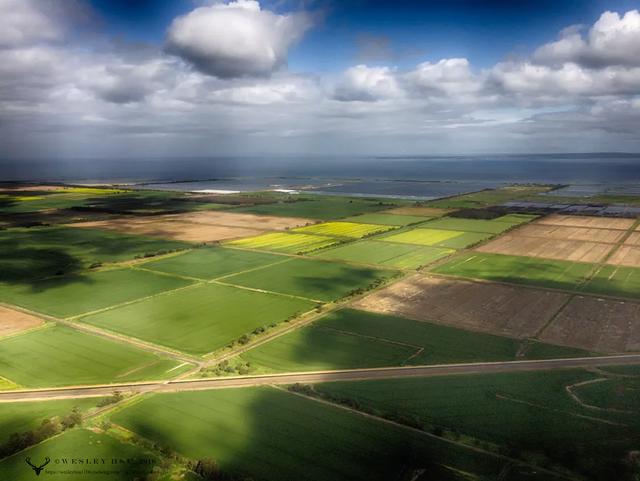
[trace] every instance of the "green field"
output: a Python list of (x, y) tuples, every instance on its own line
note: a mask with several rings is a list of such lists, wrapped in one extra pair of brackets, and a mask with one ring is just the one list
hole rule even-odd
[(591, 264), (506, 255), (473, 252), (461, 255), (444, 264), (434, 268), (433, 272), (444, 274), (471, 278), (475, 278), (546, 287), (552, 287), (571, 290), (576, 290), (579, 285), (585, 281), (593, 270), (595, 266)]
[(90, 312), (188, 285), (190, 282), (178, 278), (127, 268), (51, 278), (33, 282), (29, 286), (4, 283), (0, 283), (0, 301), (12, 304), (53, 316), (68, 317)]
[[(264, 481), (300, 480), (311, 481), (339, 480), (344, 481), (407, 479), (401, 473), (420, 468), (434, 469), (439, 463), (476, 474), (483, 480), (495, 479), (505, 463), (493, 457), (359, 416), (340, 409), (269, 387), (162, 394), (151, 396), (113, 415), (113, 421), (150, 439), (169, 444), (182, 454), (195, 459), (210, 457), (216, 459), (224, 471), (245, 474)], [(503, 478), (511, 481), (537, 478), (521, 477), (517, 467)]]
[(83, 322), (193, 354), (204, 354), (223, 347), (233, 341), (257, 328), (280, 322), (299, 313), (311, 310), (316, 304), (304, 300), (214, 284), (207, 284), (158, 296), (97, 314), (82, 318)]
[(358, 239), (372, 235), (385, 232), (394, 229), (394, 226), (374, 224), (366, 224), (350, 222), (327, 222), (293, 229), (294, 232), (305, 233), (337, 237), (345, 237), (353, 239)]
[[(110, 436), (85, 429), (73, 429), (0, 461), (0, 472), (3, 476), (2, 480), (21, 481), (38, 479), (33, 471), (25, 462), (25, 457), (30, 457), (32, 463), (40, 466), (48, 456), (51, 460), (41, 474), (43, 479), (55, 479), (61, 481), (67, 481), (109, 479), (111, 481), (131, 481), (144, 478), (158, 462), (157, 457), (132, 444), (125, 444)], [(126, 463), (127, 459), (141, 463)], [(112, 464), (114, 459), (123, 461)], [(94, 465), (92, 460), (97, 460)]]
[(332, 196), (311, 196), (299, 197), (288, 201), (244, 207), (235, 208), (232, 212), (243, 212), (267, 215), (300, 217), (325, 220), (342, 218), (360, 214), (374, 212), (406, 204), (407, 202), (395, 199), (389, 200)]
[(260, 249), (293, 254), (303, 254), (334, 245), (340, 242), (338, 239), (316, 235), (297, 233), (270, 233), (227, 242), (228, 245), (253, 249)]
[[(600, 409), (608, 409), (632, 414), (640, 412), (640, 377), (611, 377), (600, 382), (596, 382), (575, 387), (574, 392), (583, 402)], [(636, 420), (637, 424), (640, 420)]]
[(358, 289), (365, 289), (375, 283), (395, 275), (396, 271), (359, 267), (338, 263), (310, 259), (292, 258), (291, 260), (252, 271), (227, 277), (224, 281), (230, 284), (297, 296), (325, 302), (336, 300), (345, 296)]
[[(0, 375), (9, 379), (24, 387), (35, 388), (40, 387), (137, 381), (148, 379), (163, 379), (170, 375), (168, 371), (181, 363), (131, 346), (62, 326), (53, 326), (0, 340)], [(181, 371), (171, 371), (174, 376)]]
[(640, 297), (640, 268), (618, 266), (604, 265), (583, 288), (584, 291), (598, 294), (618, 296), (637, 298)]
[[(253, 349), (241, 355), (242, 359), (251, 363), (254, 368), (284, 372), (377, 367), (409, 364), (414, 365), (492, 361), (515, 360), (521, 344), (518, 340), (474, 332), (397, 317), (349, 309), (344, 309), (328, 315), (310, 325), (294, 331)], [(569, 357), (589, 354), (582, 351), (539, 343), (535, 343), (524, 358)], [(552, 349), (545, 352), (545, 347)]]
[[(429, 246), (454, 249), (462, 249), (478, 243), (491, 237), (493, 234), (449, 230), (445, 230), (426, 228), (416, 228), (394, 234), (382, 236), (378, 239), (387, 242)], [(428, 222), (425, 226), (431, 225)]]
[(490, 189), (474, 193), (466, 194), (450, 198), (431, 201), (426, 204), (430, 207), (459, 209), (466, 208), (481, 208), (504, 203), (508, 201), (530, 197), (550, 190), (552, 186), (509, 186), (496, 189)]
[(371, 214), (364, 214), (343, 219), (345, 221), (359, 223), (378, 224), (394, 226), (404, 226), (424, 222), (431, 219), (431, 217), (408, 215), (377, 213), (373, 213)]
[(148, 262), (143, 265), (144, 268), (166, 273), (203, 279), (211, 279), (285, 260), (289, 258), (272, 254), (214, 247), (209, 248), (201, 248), (182, 254)]
[(76, 272), (94, 263), (115, 262), (132, 259), (137, 256), (149, 255), (160, 252), (184, 248), (189, 246), (185, 243), (155, 239), (143, 236), (128, 235), (97, 229), (80, 229), (68, 227), (33, 227), (0, 230), (0, 282), (24, 282), (49, 276)]
[(352, 262), (408, 269), (414, 269), (427, 264), (451, 254), (453, 250), (435, 247), (385, 242), (373, 240), (363, 240), (314, 253), (314, 256), (325, 259), (340, 260)]
[(489, 220), (456, 218), (450, 217), (446, 217), (430, 221), (423, 226), (426, 228), (454, 231), (473, 232), (489, 234), (498, 234), (507, 230), (520, 223), (519, 221), (503, 222), (498, 219)]
[(0, 403), (0, 444), (4, 443), (10, 434), (27, 431), (37, 427), (44, 419), (48, 419), (57, 416), (63, 416), (71, 412), (74, 407), (79, 408), (82, 412), (95, 407), (101, 398), (85, 398), (83, 399), (72, 399), (45, 401), (13, 402), (9, 403)]
[(521, 214), (516, 213), (512, 214), (509, 214), (498, 217), (494, 219), (494, 221), (505, 222), (513, 224), (520, 224), (529, 222), (534, 220), (540, 217), (539, 215), (529, 214)]
[(553, 371), (507, 374), (453, 376), (437, 378), (421, 378), (321, 384), (314, 387), (317, 391), (334, 399), (349, 399), (366, 411), (373, 411), (428, 429), (438, 428), (494, 443), (507, 445), (516, 456), (526, 451), (544, 454), (555, 462), (589, 475), (589, 479), (607, 480), (620, 478), (611, 476), (612, 463), (621, 469), (626, 450), (636, 446), (640, 431), (635, 416), (592, 410), (582, 407), (571, 398), (565, 390), (565, 386), (594, 378), (594, 374), (576, 370)]

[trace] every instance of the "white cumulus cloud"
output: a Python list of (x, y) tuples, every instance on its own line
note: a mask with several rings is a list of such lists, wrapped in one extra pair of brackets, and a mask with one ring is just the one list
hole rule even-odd
[(259, 2), (251, 0), (239, 0), (226, 4), (217, 4), (198, 8), (185, 15), (174, 20), (168, 30), (166, 46), (167, 51), (180, 57), (203, 73), (221, 78), (232, 78), (248, 76), (267, 76), (286, 63), (288, 50), (303, 34), (310, 26), (310, 19), (305, 13), (295, 13), (280, 15), (261, 8)]
[(388, 67), (370, 67), (361, 64), (350, 68), (345, 71), (342, 78), (336, 86), (334, 92), (334, 99), (345, 101), (375, 101), (400, 97), (402, 92), (395, 77), (395, 72)]

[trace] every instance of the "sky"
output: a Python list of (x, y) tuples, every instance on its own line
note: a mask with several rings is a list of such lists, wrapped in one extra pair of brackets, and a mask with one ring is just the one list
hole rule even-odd
[(235, 1), (177, 0), (0, 0), (0, 159), (112, 158), (116, 159), (248, 155), (417, 155), (570, 152), (640, 152), (640, 1), (477, 1), (467, 0), (431, 1), (303, 0)]

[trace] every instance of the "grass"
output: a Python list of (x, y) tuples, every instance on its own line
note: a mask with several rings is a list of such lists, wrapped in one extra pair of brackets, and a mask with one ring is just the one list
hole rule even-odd
[[(523, 450), (541, 453), (556, 462), (589, 475), (589, 480), (622, 479), (617, 476), (611, 477), (611, 463), (616, 463), (621, 470), (625, 452), (633, 446), (639, 433), (637, 427), (608, 424), (608, 420), (620, 420), (619, 416), (590, 410), (580, 406), (565, 392), (565, 386), (577, 382), (592, 379), (594, 375), (585, 371), (562, 370), (556, 371), (504, 374), (455, 376), (435, 378), (420, 378), (323, 384), (315, 386), (318, 392), (335, 399), (346, 400), (364, 410), (371, 411), (429, 429), (438, 428), (509, 447), (517, 456)], [(633, 420), (633, 415), (627, 415), (625, 421)]]
[(82, 318), (83, 322), (193, 354), (203, 354), (219, 349), (258, 328), (281, 322), (298, 313), (308, 311), (316, 305), (308, 301), (214, 284), (207, 284), (164, 295), (158, 296), (105, 312)]
[(618, 377), (608, 379), (604, 381), (582, 385), (574, 388), (574, 392), (583, 402), (601, 409), (626, 411), (624, 412), (635, 413), (640, 412), (640, 378), (630, 378)]
[(0, 284), (0, 300), (38, 312), (59, 317), (68, 317), (90, 312), (188, 285), (190, 282), (178, 278), (132, 269), (116, 269), (112, 270), (86, 273), (81, 275), (56, 277), (33, 282), (29, 285)]
[(384, 200), (369, 198), (360, 198), (318, 195), (314, 196), (295, 197), (282, 202), (235, 208), (233, 212), (243, 212), (266, 215), (301, 217), (324, 220), (337, 219), (365, 213), (375, 212), (397, 206), (404, 205), (405, 202), (398, 200)]
[(177, 361), (167, 359), (131, 346), (62, 326), (55, 326), (0, 340), (0, 374), (22, 386), (30, 388), (135, 381), (150, 379), (161, 379), (167, 377), (166, 371), (178, 365)]
[(294, 232), (305, 233), (338, 237), (344, 237), (353, 239), (357, 239), (384, 232), (394, 229), (394, 226), (373, 224), (365, 224), (350, 222), (327, 222), (293, 229)]
[[(285, 335), (242, 354), (241, 358), (256, 368), (283, 372), (378, 367), (382, 366), (413, 365), (515, 360), (520, 346), (520, 341), (504, 337), (467, 331), (388, 315), (384, 315), (349, 309), (344, 309), (326, 316), (310, 325)], [(538, 343), (552, 350), (548, 352), (541, 348), (530, 350), (525, 358), (555, 357), (573, 357), (578, 350)]]
[(86, 398), (82, 399), (71, 399), (44, 401), (14, 402), (8, 403), (0, 403), (0, 444), (6, 441), (11, 433), (24, 432), (32, 429), (36, 427), (45, 419), (68, 414), (74, 407), (78, 407), (81, 411), (85, 411), (96, 406), (100, 398)]
[(359, 267), (325, 261), (295, 258), (288, 261), (248, 272), (226, 277), (225, 282), (230, 284), (297, 296), (326, 302), (333, 301), (348, 295), (357, 289), (365, 289), (372, 285), (395, 275), (396, 271)]
[(404, 479), (401, 473), (420, 467), (432, 468), (441, 463), (495, 480), (504, 463), (493, 457), (371, 420), (340, 409), (269, 387), (250, 388), (153, 395), (113, 415), (114, 422), (161, 444), (168, 444), (184, 455), (194, 459), (215, 458), (223, 471), (242, 474), (266, 481), (303, 479), (307, 481), (325, 481), (331, 479), (344, 481)]
[(583, 291), (590, 292), (596, 294), (610, 295), (637, 298), (640, 297), (640, 268), (606, 265), (599, 269), (589, 282), (584, 286)]
[(432, 270), (437, 273), (470, 278), (475, 278), (546, 287), (574, 290), (589, 277), (595, 266), (591, 264), (506, 255), (473, 252), (463, 254), (442, 265), (438, 266)]
[(385, 242), (373, 240), (364, 240), (321, 251), (313, 255), (320, 258), (345, 261), (406, 269), (415, 269), (451, 254), (453, 250), (435, 247)]
[(288, 258), (272, 254), (215, 247), (201, 248), (182, 254), (148, 262), (143, 265), (144, 268), (166, 273), (203, 279), (212, 279), (233, 273), (255, 268), (287, 259)]
[(358, 223), (377, 224), (396, 226), (404, 226), (424, 222), (431, 219), (431, 217), (410, 215), (378, 213), (372, 213), (370, 214), (364, 214), (343, 219), (345, 221)]
[[(19, 480), (36, 479), (36, 475), (25, 463), (25, 457), (30, 457), (34, 464), (41, 465), (48, 456), (52, 462), (46, 466), (41, 474), (45, 479), (50, 478), (62, 481), (71, 481), (79, 479), (108, 479), (112, 481), (130, 481), (134, 479), (141, 479), (152, 471), (153, 466), (160, 463), (155, 456), (132, 444), (125, 444), (108, 435), (84, 429), (74, 429), (0, 461), (0, 471), (6, 480)], [(114, 460), (123, 460), (114, 464)]]
[(81, 229), (57, 226), (59, 227), (50, 227), (14, 228), (0, 231), (0, 281), (19, 282), (66, 273), (73, 273), (94, 263), (117, 262), (132, 259), (136, 257), (189, 247), (186, 243), (155, 239), (143, 236), (129, 235), (97, 229)]
[(498, 219), (489, 220), (456, 218), (448, 217), (432, 220), (423, 226), (430, 229), (437, 229), (453, 231), (474, 232), (478, 233), (493, 234), (501, 233), (520, 223), (519, 221), (507, 222), (503, 222)]
[(341, 242), (337, 239), (321, 236), (308, 234), (280, 233), (269, 233), (253, 237), (231, 241), (227, 243), (228, 245), (253, 249), (260, 249), (293, 254), (303, 254), (324, 248)]

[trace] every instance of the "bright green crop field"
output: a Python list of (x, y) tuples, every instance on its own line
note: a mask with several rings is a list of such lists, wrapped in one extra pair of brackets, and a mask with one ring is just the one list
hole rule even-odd
[(424, 225), (425, 228), (447, 230), (493, 234), (501, 233), (520, 223), (519, 221), (507, 222), (503, 222), (498, 219), (490, 220), (470, 219), (446, 217), (433, 220)]
[(224, 282), (230, 284), (297, 296), (325, 302), (336, 300), (349, 294), (356, 289), (365, 289), (375, 283), (396, 275), (397, 271), (368, 268), (318, 260), (294, 258), (289, 261), (269, 266), (256, 270), (227, 277)]
[(294, 232), (306, 233), (338, 237), (345, 237), (354, 239), (358, 239), (375, 234), (382, 233), (396, 228), (390, 225), (368, 224), (349, 222), (327, 222), (293, 229)]
[(369, 264), (406, 269), (415, 269), (452, 254), (454, 250), (435, 247), (376, 241), (378, 240), (364, 240), (320, 251), (313, 255), (319, 258)]
[(343, 219), (343, 221), (359, 223), (378, 224), (394, 226), (403, 226), (420, 223), (424, 222), (431, 219), (432, 217), (396, 214), (376, 213), (369, 214), (364, 214)]
[(13, 433), (23, 432), (37, 427), (43, 420), (56, 416), (63, 416), (71, 412), (74, 407), (79, 408), (82, 412), (95, 407), (101, 398), (85, 398), (81, 399), (67, 399), (61, 400), (0, 403), (0, 445)]
[[(317, 481), (338, 480), (343, 481), (372, 480), (387, 481), (395, 478), (405, 467), (443, 464), (495, 480), (505, 463), (492, 456), (476, 452), (370, 419), (280, 390), (268, 387), (156, 394), (112, 415), (114, 422), (153, 440), (163, 443), (169, 441), (181, 454), (197, 459), (208, 457), (215, 458), (224, 471), (248, 475), (255, 479), (270, 481), (294, 480)], [(536, 478), (506, 477), (511, 480)]]
[(142, 267), (153, 270), (166, 273), (203, 279), (213, 279), (233, 273), (261, 267), (270, 264), (288, 260), (287, 257), (266, 253), (216, 247), (197, 249), (181, 254), (145, 263)]
[(29, 285), (0, 283), (0, 300), (38, 312), (59, 317), (68, 317), (90, 312), (188, 285), (190, 281), (144, 271), (126, 268), (80, 274), (73, 276), (55, 277), (33, 282)]
[(41, 387), (137, 381), (148, 379), (163, 379), (171, 374), (175, 375), (180, 372), (169, 371), (179, 365), (178, 361), (160, 357), (154, 354), (131, 346), (62, 326), (53, 326), (0, 340), (0, 375), (9, 379), (24, 387), (34, 388)]
[(86, 317), (80, 318), (83, 322), (193, 354), (204, 354), (220, 348), (259, 327), (265, 327), (285, 320), (299, 313), (308, 311), (315, 307), (314, 303), (300, 299), (215, 284), (205, 284), (155, 297)]
[[(289, 372), (298, 371), (380, 367), (409, 364), (414, 365), (514, 360), (520, 347), (520, 341), (504, 337), (467, 331), (393, 316), (377, 314), (351, 309), (344, 309), (328, 315), (310, 325), (299, 329), (252, 349), (240, 356), (254, 366), (268, 370)], [(521, 359), (549, 357), (558, 358), (589, 354), (581, 351), (535, 342), (529, 353)], [(551, 349), (547, 353), (545, 346)]]
[(598, 294), (628, 297), (636, 298), (640, 297), (640, 268), (619, 266), (603, 265), (596, 273), (588, 283), (583, 287), (582, 291)]
[(228, 245), (253, 249), (261, 249), (292, 254), (303, 254), (334, 245), (340, 242), (338, 239), (325, 236), (299, 233), (269, 233), (253, 237), (235, 240), (227, 242)]
[(462, 249), (474, 245), (491, 237), (493, 234), (485, 233), (456, 231), (454, 230), (445, 230), (426, 228), (432, 224), (427, 222), (423, 227), (413, 229), (381, 236), (378, 240), (389, 242), (429, 246), (453, 249)]
[[(22, 481), (37, 479), (33, 471), (25, 462), (25, 457), (30, 457), (33, 463), (40, 466), (48, 456), (51, 460), (41, 474), (41, 479), (55, 479), (61, 481), (91, 480), (108, 479), (112, 481), (131, 481), (135, 479), (142, 479), (151, 472), (154, 465), (159, 464), (156, 456), (145, 451), (136, 445), (123, 443), (110, 436), (85, 429), (73, 429), (0, 461), (0, 472), (5, 480)], [(117, 464), (112, 464), (112, 459), (123, 460)], [(137, 460), (139, 463), (127, 463), (126, 460)], [(84, 460), (98, 460), (96, 464)], [(72, 458), (77, 461), (72, 465)]]

